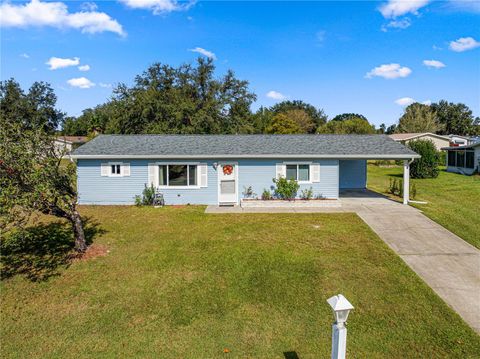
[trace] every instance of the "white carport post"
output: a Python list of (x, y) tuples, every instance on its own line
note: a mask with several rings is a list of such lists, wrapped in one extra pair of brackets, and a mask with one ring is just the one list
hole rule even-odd
[(403, 204), (408, 204), (409, 198), (409, 191), (410, 185), (409, 187), (410, 175), (410, 161), (408, 160), (404, 160), (404, 164), (403, 183)]

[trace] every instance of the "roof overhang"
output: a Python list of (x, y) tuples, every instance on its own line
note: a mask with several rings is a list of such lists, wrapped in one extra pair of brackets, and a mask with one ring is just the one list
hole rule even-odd
[(74, 159), (238, 159), (236, 158), (254, 159), (261, 158), (266, 159), (270, 158), (283, 159), (352, 159), (379, 160), (394, 160), (403, 159), (407, 160), (411, 159), (420, 158), (421, 156), (417, 154), (392, 154), (388, 155), (380, 154), (358, 155), (316, 155), (308, 154), (282, 155), (278, 154), (256, 155), (224, 155), (220, 154), (216, 155), (79, 155), (71, 154), (70, 157)]

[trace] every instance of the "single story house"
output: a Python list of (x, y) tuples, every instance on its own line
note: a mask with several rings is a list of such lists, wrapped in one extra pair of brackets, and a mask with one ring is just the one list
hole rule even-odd
[(388, 136), (394, 140), (401, 143), (406, 144), (411, 141), (418, 140), (431, 140), (434, 144), (437, 150), (440, 151), (444, 147), (450, 146), (450, 140), (449, 136), (438, 135), (431, 133), (400, 133), (396, 134), (392, 134)]
[(408, 199), (409, 161), (421, 156), (384, 135), (100, 135), (72, 152), (71, 156), (77, 163), (78, 203), (83, 204), (134, 204), (134, 195), (141, 195), (145, 185), (151, 184), (163, 193), (166, 204), (239, 204), (244, 189), (249, 187), (260, 196), (264, 189), (271, 189), (273, 178), (284, 177), (297, 180), (301, 189), (313, 188), (314, 196), (337, 200), (341, 189), (365, 189), (367, 179), (367, 160), (374, 159), (404, 160), (405, 188), (405, 204)]
[(87, 142), (88, 141), (88, 137), (84, 136), (60, 136), (55, 139), (54, 146), (55, 144), (55, 149), (59, 155), (67, 155), (74, 149)]
[(456, 135), (450, 134), (452, 135), (449, 135), (450, 142), (450, 146), (452, 147), (459, 146), (463, 146), (472, 144), (475, 142), (476, 142), (472, 137), (466, 136)]
[(473, 144), (465, 146), (460, 146), (446, 147), (442, 149), (447, 151), (447, 160), (446, 158), (447, 171), (469, 175), (480, 171), (480, 142), (478, 142)]
[(445, 147), (452, 146), (458, 146), (467, 145), (472, 143), (470, 137), (457, 135), (440, 135), (432, 133), (426, 132), (424, 133), (404, 133), (392, 134), (388, 136), (394, 140), (401, 143), (406, 144), (411, 141), (416, 140), (423, 140), (427, 139), (432, 141), (439, 152)]

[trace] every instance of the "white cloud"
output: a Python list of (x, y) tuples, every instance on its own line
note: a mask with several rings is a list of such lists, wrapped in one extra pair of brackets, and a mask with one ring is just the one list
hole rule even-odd
[(395, 101), (396, 104), (402, 106), (407, 106), (415, 102), (417, 102), (412, 98), (408, 97), (404, 97), (396, 100)]
[(417, 15), (419, 9), (425, 6), (429, 3), (429, 0), (390, 0), (383, 4), (378, 9), (385, 18), (394, 18), (405, 15), (411, 13)]
[(388, 28), (403, 29), (404, 29), (408, 28), (411, 24), (411, 22), (409, 18), (405, 18), (397, 20), (392, 20), (385, 25), (382, 26), (381, 30), (385, 32), (389, 31), (388, 30)]
[[(410, 97), (402, 97), (404, 98), (400, 98), (394, 101), (396, 104), (405, 107), (410, 105), (413, 103), (417, 102), (416, 100)], [(421, 104), (427, 105), (430, 106), (432, 102), (431, 100), (424, 100), (426, 101), (422, 101)]]
[(98, 9), (98, 7), (96, 3), (92, 2), (83, 2), (80, 7), (82, 11), (94, 11)]
[(287, 98), (288, 97), (279, 92), (272, 90), (265, 95), (269, 98), (276, 100), (283, 100)]
[(31, 57), (27, 54), (27, 53), (23, 53), (19, 55), (21, 57), (27, 59)]
[(73, 13), (69, 13), (66, 3), (60, 2), (42, 2), (39, 0), (31, 0), (31, 2), (24, 4), (12, 4), (7, 2), (0, 4), (0, 26), (5, 27), (19, 27), (23, 28), (31, 26), (49, 26), (59, 28), (71, 28), (79, 30), (83, 33), (98, 33), (106, 31), (113, 32), (123, 36), (125, 35), (122, 26), (115, 20), (105, 13), (94, 11), (84, 11)]
[(437, 69), (446, 67), (446, 65), (440, 61), (436, 60), (424, 60), (423, 63), (425, 66), (430, 67), (437, 68)]
[(476, 41), (474, 38), (470, 37), (463, 37), (465, 38), (460, 38), (454, 41), (451, 41), (449, 45), (449, 49), (456, 52), (461, 52), (469, 50), (476, 48), (480, 46), (480, 42)]
[(73, 66), (78, 66), (81, 60), (77, 57), (72, 58), (64, 58), (52, 57), (45, 63), (50, 66), (49, 69), (52, 70)]
[(112, 86), (112, 85), (108, 83), (104, 83), (100, 82), (99, 85), (100, 87), (105, 88), (111, 88)]
[(78, 66), (78, 69), (81, 71), (88, 71), (90, 70), (90, 66), (87, 64), (85, 65)]
[(376, 76), (385, 78), (386, 79), (391, 79), (402, 78), (406, 77), (410, 75), (412, 71), (409, 67), (402, 67), (400, 64), (392, 63), (390, 64), (384, 64), (374, 68), (366, 74), (365, 78), (371, 78)]
[(88, 79), (84, 77), (80, 77), (78, 78), (73, 78), (68, 80), (67, 82), (70, 86), (79, 88), (83, 89), (87, 89), (92, 87), (96, 85)]
[(194, 1), (191, 1), (184, 4), (179, 4), (179, 2), (175, 0), (119, 0), (123, 3), (128, 7), (136, 9), (142, 9), (151, 10), (155, 15), (175, 11), (187, 10), (189, 8), (194, 4)]
[(205, 56), (214, 60), (216, 60), (216, 55), (212, 52), (202, 48), (198, 47), (197, 47), (193, 49), (189, 49), (188, 51), (199, 53)]

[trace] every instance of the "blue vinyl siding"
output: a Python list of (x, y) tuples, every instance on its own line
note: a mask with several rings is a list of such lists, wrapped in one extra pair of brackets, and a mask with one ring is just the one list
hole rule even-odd
[[(116, 204), (134, 204), (134, 195), (141, 195), (145, 184), (148, 180), (148, 163), (159, 162), (173, 163), (178, 162), (191, 162), (208, 163), (208, 187), (187, 189), (162, 189), (167, 204), (218, 204), (218, 191), (217, 172), (212, 163), (217, 162), (237, 162), (239, 166), (238, 171), (238, 184), (239, 200), (245, 187), (252, 186), (253, 191), (260, 197), (264, 189), (271, 189), (273, 184), (272, 180), (276, 174), (276, 164), (284, 162), (279, 159), (248, 159), (224, 160), (220, 159), (216, 160), (165, 161), (152, 159), (148, 160), (131, 160), (123, 159), (117, 162), (130, 163), (130, 169), (131, 175), (127, 177), (113, 177), (101, 176), (101, 163), (106, 163), (110, 160), (88, 160), (82, 159), (77, 161), (77, 184), (80, 204), (99, 204), (103, 205)], [(301, 184), (300, 190), (312, 187), (315, 196), (319, 195), (329, 198), (338, 198), (339, 186), (339, 160), (320, 160), (312, 162), (320, 163), (320, 183)], [(311, 162), (313, 161), (299, 159), (298, 162)], [(297, 160), (286, 160), (285, 162), (296, 162)]]
[[(154, 160), (132, 160), (122, 159), (121, 162), (130, 163), (130, 169), (131, 175), (127, 177), (111, 177), (101, 176), (101, 163), (106, 163), (110, 160), (77, 160), (77, 185), (79, 196), (78, 204), (99, 204), (103, 205), (116, 204), (134, 204), (134, 195), (141, 195), (145, 185), (148, 181), (148, 163), (161, 162)], [(208, 183), (208, 187), (187, 189), (162, 189), (167, 204), (217, 204), (217, 177), (216, 172), (213, 168), (212, 161), (187, 161), (189, 162), (199, 162), (208, 164), (208, 172), (207, 177)], [(186, 161), (168, 161), (168, 163), (182, 162)]]
[(366, 188), (367, 173), (366, 160), (339, 160), (340, 185), (340, 189), (362, 189)]
[[(260, 197), (264, 189), (272, 190), (274, 184), (272, 180), (276, 175), (276, 164), (284, 161), (277, 159), (265, 160), (261, 159), (257, 160), (245, 160), (239, 160), (239, 186), (240, 198), (244, 197), (240, 194), (244, 191), (244, 187), (252, 186), (253, 191)], [(320, 163), (320, 183), (300, 184), (299, 195), (301, 190), (312, 187), (314, 192), (314, 196), (321, 195), (327, 198), (338, 198), (338, 160), (321, 160), (315, 161), (298, 159), (300, 160), (287, 160), (284, 162), (303, 162), (307, 163), (312, 162)]]

